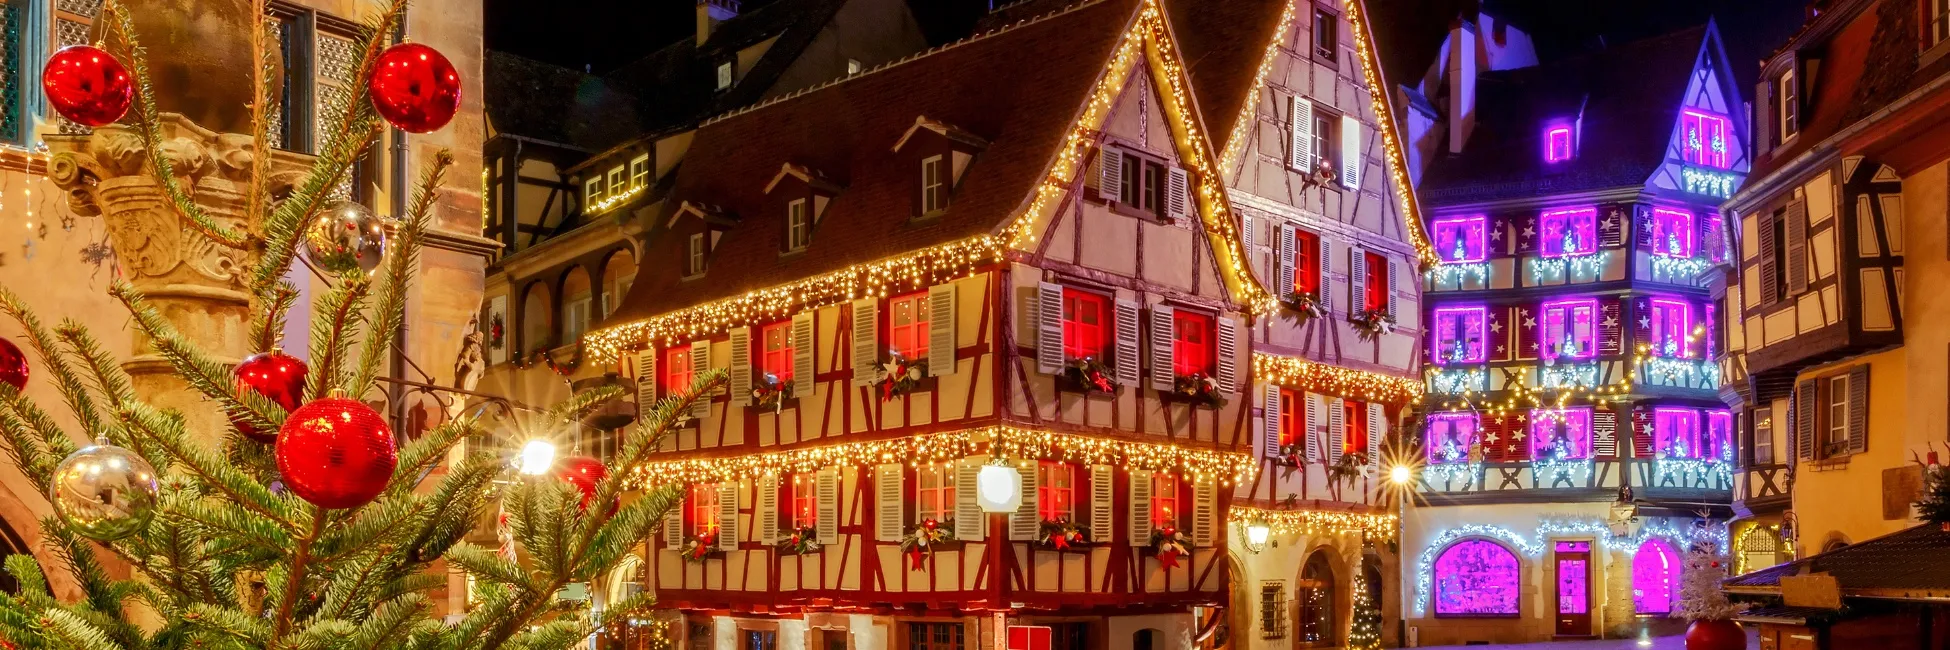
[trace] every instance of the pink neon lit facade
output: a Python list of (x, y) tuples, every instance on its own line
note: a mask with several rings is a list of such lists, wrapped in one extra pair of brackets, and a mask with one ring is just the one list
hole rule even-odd
[(1540, 254), (1544, 257), (1560, 257), (1594, 253), (1597, 249), (1597, 209), (1593, 207), (1579, 207), (1544, 211), (1539, 215)]
[(1651, 341), (1651, 350), (1654, 355), (1676, 358), (1693, 358), (1693, 351), (1687, 340), (1693, 328), (1691, 305), (1685, 301), (1669, 298), (1654, 298), (1650, 301)]
[(1652, 244), (1654, 254), (1677, 258), (1692, 258), (1698, 251), (1697, 230), (1697, 221), (1694, 213), (1686, 210), (1660, 207), (1655, 207), (1652, 213)]
[(1522, 584), (1522, 567), (1517, 555), (1500, 544), (1484, 539), (1466, 539), (1453, 544), (1439, 554), (1434, 563), (1432, 584), (1434, 611), (1437, 616), (1513, 617), (1518, 615)]
[(1488, 318), (1487, 308), (1482, 306), (1438, 308), (1434, 314), (1434, 331), (1431, 337), (1431, 357), (1437, 364), (1460, 363), (1481, 363), (1487, 358), (1485, 342), (1485, 329)]
[(1439, 218), (1431, 222), (1431, 230), (1438, 255), (1447, 263), (1479, 263), (1487, 259), (1487, 216), (1478, 214), (1474, 215)]
[(1662, 458), (1701, 458), (1704, 451), (1700, 436), (1700, 412), (1689, 408), (1659, 407), (1654, 409), (1654, 434), (1656, 449)]
[(1724, 459), (1730, 457), (1729, 448), (1733, 436), (1734, 418), (1730, 410), (1711, 410), (1706, 412), (1707, 422), (1706, 438), (1703, 442), (1705, 457), (1711, 459)]
[(1548, 360), (1580, 360), (1594, 358), (1598, 353), (1597, 325), (1600, 306), (1596, 298), (1571, 298), (1544, 302), (1541, 309), (1542, 318), (1540, 324), (1543, 328), (1542, 345), (1539, 350), (1540, 358)]
[(1569, 126), (1561, 125), (1547, 126), (1544, 140), (1545, 144), (1544, 156), (1547, 163), (1556, 163), (1568, 160), (1573, 156), (1574, 147), (1572, 130)]
[(1590, 542), (1556, 542), (1553, 549), (1560, 556), (1556, 558), (1556, 594), (1558, 614), (1583, 614), (1590, 611), (1589, 577)]
[(1480, 421), (1478, 413), (1466, 412), (1442, 412), (1432, 413), (1428, 415), (1425, 449), (1427, 463), (1432, 465), (1469, 462), (1470, 450), (1477, 444)]
[(1592, 459), (1593, 420), (1594, 408), (1586, 406), (1557, 409), (1536, 409), (1529, 412), (1529, 433), (1531, 454), (1534, 459), (1553, 459), (1561, 455), (1563, 459)]
[(1682, 111), (1681, 122), (1681, 147), (1683, 160), (1689, 163), (1721, 169), (1729, 168), (1731, 164), (1729, 145), (1730, 122), (1726, 116), (1689, 108)]
[(1678, 579), (1683, 565), (1677, 552), (1669, 542), (1658, 538), (1648, 538), (1639, 547), (1633, 559), (1633, 600), (1636, 614), (1669, 614), (1679, 595)]

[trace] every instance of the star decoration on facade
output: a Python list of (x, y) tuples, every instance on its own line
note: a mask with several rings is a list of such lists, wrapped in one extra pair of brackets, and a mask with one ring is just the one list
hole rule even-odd
[(1496, 228), (1491, 230), (1489, 234), (1491, 241), (1500, 241), (1504, 231), (1500, 228)]
[(1499, 321), (1491, 321), (1490, 328), (1493, 333), (1501, 333), (1502, 329), (1502, 323)]
[(1499, 344), (1496, 346), (1496, 350), (1499, 356), (1503, 355), (1506, 350), (1506, 346)]
[(1535, 329), (1535, 319), (1527, 316), (1524, 319), (1524, 329)]
[(1531, 237), (1535, 234), (1533, 227), (1526, 225), (1522, 232), (1522, 236), (1527, 239)]
[(1616, 216), (1616, 212), (1608, 215), (1601, 223), (1601, 228), (1608, 230), (1612, 230), (1617, 227)]
[(1511, 439), (1514, 441), (1522, 441), (1526, 437), (1523, 430), (1519, 429), (1511, 433)]
[(1490, 432), (1486, 434), (1485, 439), (1488, 442), (1492, 444), (1499, 442), (1499, 436), (1494, 432)]
[(1641, 317), (1638, 324), (1640, 328), (1650, 328), (1650, 322), (1648, 317), (1642, 316)]
[(1608, 315), (1602, 323), (1603, 327), (1608, 328), (1612, 328), (1618, 326), (1618, 320), (1616, 316)]

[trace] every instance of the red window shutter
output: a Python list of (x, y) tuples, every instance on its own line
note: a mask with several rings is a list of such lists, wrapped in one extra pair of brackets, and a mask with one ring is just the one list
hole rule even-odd
[(1632, 306), (1629, 316), (1633, 333), (1631, 342), (1635, 349), (1638, 344), (1650, 344), (1655, 343), (1653, 337), (1651, 304), (1649, 298), (1639, 297), (1632, 299)]
[(1293, 246), (1294, 256), (1294, 290), (1304, 293), (1315, 293), (1319, 290), (1320, 280), (1320, 272), (1319, 237), (1313, 233), (1295, 229)]
[(1516, 313), (1509, 327), (1516, 332), (1516, 348), (1513, 359), (1533, 359), (1539, 357), (1539, 345), (1543, 316), (1533, 303), (1515, 307)]
[(1634, 457), (1644, 459), (1655, 458), (1655, 448), (1651, 414), (1649, 410), (1643, 407), (1634, 407), (1631, 415), (1633, 435), (1632, 446)]
[(1618, 298), (1602, 301), (1599, 328), (1599, 346), (1600, 354), (1605, 355), (1620, 354), (1623, 350), (1622, 327), (1622, 303)]

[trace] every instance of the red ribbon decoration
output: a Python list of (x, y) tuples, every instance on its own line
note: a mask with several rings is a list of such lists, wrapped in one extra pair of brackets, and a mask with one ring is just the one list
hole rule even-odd
[(910, 565), (909, 570), (923, 570), (923, 553), (917, 548), (909, 551), (908, 556)]
[(1178, 560), (1179, 552), (1175, 550), (1164, 550), (1157, 555), (1162, 568), (1170, 569), (1171, 568), (1176, 568), (1180, 565)]

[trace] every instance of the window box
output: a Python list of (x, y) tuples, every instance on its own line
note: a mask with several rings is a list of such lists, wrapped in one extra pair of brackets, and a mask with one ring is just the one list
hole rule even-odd
[(755, 377), (751, 391), (751, 407), (759, 409), (770, 409), (776, 413), (788, 408), (796, 408), (798, 404), (793, 392), (793, 382), (780, 379), (777, 375), (770, 373), (762, 373), (759, 377)]
[(1229, 402), (1223, 396), (1217, 383), (1214, 379), (1202, 373), (1196, 373), (1189, 375), (1177, 375), (1174, 379), (1174, 390), (1159, 394), (1160, 400), (1169, 403), (1183, 403), (1214, 410), (1224, 406)]
[(1365, 342), (1373, 342), (1383, 335), (1391, 333), (1396, 325), (1393, 315), (1388, 313), (1385, 308), (1377, 308), (1364, 310), (1351, 316), (1349, 321), (1354, 325), (1358, 337)]
[(723, 559), (727, 553), (717, 549), (716, 538), (715, 534), (708, 534), (689, 536), (680, 550), (683, 559), (687, 562), (700, 564), (712, 559)]
[(823, 549), (818, 540), (817, 532), (813, 526), (802, 526), (796, 528), (788, 535), (781, 539), (777, 545), (779, 552), (783, 555), (804, 555), (818, 553)]
[(1113, 398), (1121, 395), (1124, 388), (1116, 379), (1109, 366), (1091, 357), (1072, 360), (1056, 378), (1056, 387), (1059, 392), (1081, 393), (1088, 397), (1106, 397)]
[(882, 364), (880, 371), (881, 377), (875, 384), (882, 402), (914, 392), (935, 390), (938, 384), (938, 378), (931, 376), (928, 371), (928, 362), (925, 358), (910, 360), (899, 355), (893, 355), (892, 361)]
[(1279, 301), (1285, 309), (1282, 315), (1296, 325), (1304, 325), (1313, 319), (1325, 316), (1328, 308), (1320, 298), (1317, 292), (1306, 292), (1294, 291), (1280, 297)]
[(1043, 550), (1056, 552), (1087, 553), (1090, 546), (1088, 529), (1065, 518), (1052, 519), (1040, 522), (1036, 544)]

